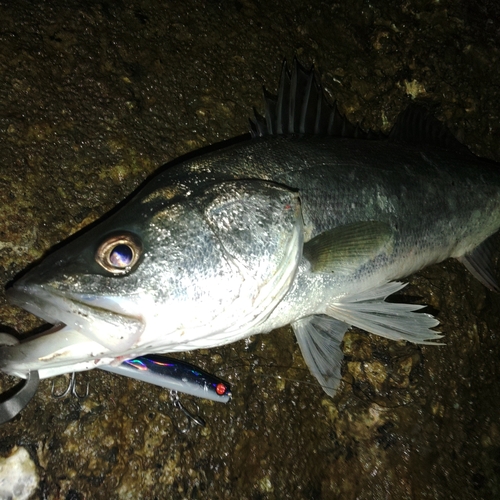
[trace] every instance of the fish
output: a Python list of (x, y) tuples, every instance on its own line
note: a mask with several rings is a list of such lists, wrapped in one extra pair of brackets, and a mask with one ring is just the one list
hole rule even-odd
[(439, 343), (438, 319), (421, 309), (426, 305), (385, 301), (407, 285), (401, 280), (429, 265), (453, 258), (460, 260), (489, 290), (500, 291), (492, 267), (493, 237), (500, 227), (500, 176), (498, 163), (475, 156), (424, 108), (413, 104), (400, 114), (389, 134), (364, 130), (341, 114), (336, 103), (329, 104), (312, 68), (307, 70), (296, 59), (290, 67), (284, 62), (277, 95), (264, 91), (265, 115), (254, 112), (248, 136), (177, 161), (162, 169), (119, 209), (56, 250), (8, 287), (7, 300), (55, 326), (14, 346), (0, 346), (0, 371), (25, 378), (35, 370), (40, 378), (106, 366), (119, 366), (124, 361), (146, 355), (213, 348), (290, 324), (308, 368), (328, 395), (334, 395), (342, 378), (342, 344), (345, 333), (353, 327), (390, 339), (425, 344)]

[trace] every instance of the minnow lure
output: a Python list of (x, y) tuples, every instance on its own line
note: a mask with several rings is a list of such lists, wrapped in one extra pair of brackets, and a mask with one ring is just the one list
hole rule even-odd
[(199, 368), (184, 361), (160, 355), (154, 355), (142, 356), (127, 360), (116, 366), (106, 365), (98, 367), (103, 370), (153, 384), (167, 389), (184, 393), (202, 398), (224, 403), (230, 401), (232, 395), (228, 384), (219, 378)]
[[(120, 365), (114, 366), (105, 365), (99, 368), (110, 372), (156, 385), (170, 390), (174, 393), (180, 392), (218, 402), (226, 403), (230, 401), (232, 395), (229, 384), (217, 377), (187, 362), (161, 355), (149, 355), (123, 361)], [(21, 412), (29, 403), (37, 391), (40, 380), (38, 371), (30, 371), (24, 384), (17, 392), (0, 403), (0, 425), (9, 421)], [(16, 338), (8, 334), (0, 333), (0, 345), (9, 346), (19, 343)], [(73, 375), (69, 387), (63, 394), (55, 397), (61, 397), (67, 394), (73, 388), (73, 394), (78, 396), (74, 390), (75, 379)], [(184, 411), (191, 418), (195, 418), (180, 404), (178, 397), (174, 397), (174, 405)]]

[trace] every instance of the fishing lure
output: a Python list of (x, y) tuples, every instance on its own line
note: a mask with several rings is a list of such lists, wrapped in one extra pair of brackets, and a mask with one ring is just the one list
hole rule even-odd
[[(161, 355), (149, 355), (123, 361), (120, 365), (114, 366), (106, 365), (99, 368), (106, 371), (142, 381), (168, 389), (174, 394), (174, 406), (181, 409), (189, 417), (200, 425), (204, 425), (199, 417), (194, 416), (183, 407), (176, 393), (180, 392), (223, 403), (229, 402), (232, 396), (229, 384), (217, 377), (187, 362)], [(9, 421), (21, 412), (29, 403), (37, 391), (40, 379), (37, 371), (30, 371), (24, 384), (18, 391), (0, 403), (0, 425)], [(16, 338), (8, 334), (0, 333), (0, 345), (10, 346), (18, 343)], [(75, 395), (79, 397), (75, 390), (75, 378), (73, 373), (67, 391), (55, 397), (62, 397), (71, 391)]]
[(221, 379), (187, 362), (161, 355), (152, 354), (127, 360), (116, 366), (106, 365), (100, 366), (99, 369), (153, 384), (174, 391), (181, 392), (198, 397), (224, 403), (230, 401), (232, 395), (228, 384)]

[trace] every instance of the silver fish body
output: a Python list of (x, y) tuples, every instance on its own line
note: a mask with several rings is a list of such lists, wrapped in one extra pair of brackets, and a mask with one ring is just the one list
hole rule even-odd
[(500, 176), (497, 164), (479, 159), (462, 149), (457, 152), (423, 141), (414, 145), (398, 140), (367, 140), (356, 132), (334, 135), (308, 134), (304, 127), (305, 118), (275, 134), (272, 125), (286, 122), (287, 117), (268, 108), (285, 100), (296, 103), (305, 87), (318, 115), (313, 128), (320, 129), (322, 96), (309, 90), (315, 86), (314, 78), (296, 65), (287, 82), (304, 80), (293, 95), (280, 95), (267, 109), (268, 125), (256, 122), (256, 137), (177, 164), (158, 174), (116, 213), (47, 257), (8, 290), (9, 300), (61, 328), (0, 352), (0, 370), (25, 377), (29, 370), (39, 370), (42, 377), (114, 363), (145, 354), (214, 347), (291, 323), (308, 366), (328, 394), (333, 394), (340, 380), (341, 342), (345, 331), (353, 325), (386, 337), (427, 343), (441, 337), (432, 329), (439, 323), (429, 314), (415, 312), (421, 306), (388, 303), (383, 299), (405, 286), (396, 281), (426, 266), (451, 257), (459, 258), (487, 287), (497, 288), (487, 262), (490, 251), (489, 237), (500, 229)]

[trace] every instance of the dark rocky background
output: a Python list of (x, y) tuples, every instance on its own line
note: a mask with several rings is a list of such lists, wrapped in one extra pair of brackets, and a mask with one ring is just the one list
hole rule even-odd
[[(426, 103), (477, 154), (500, 161), (499, 92), (500, 9), (495, 2), (451, 1), (251, 1), (77, 1), (27, 2), (0, 2), (0, 277), (3, 285), (55, 244), (112, 208), (159, 166), (184, 153), (246, 132), (253, 105), (261, 110), (261, 85), (275, 91), (283, 59), (297, 55), (306, 66), (313, 63), (327, 92), (353, 122), (388, 132), (398, 113), (413, 99)], [(184, 415), (174, 408), (164, 390), (97, 371), (79, 375), (80, 384), (92, 383), (88, 400), (50, 398), (51, 381), (43, 381), (35, 398), (19, 417), (0, 428), (0, 453), (7, 454), (14, 444), (25, 446), (35, 460), (41, 480), (36, 499), (309, 499), (491, 499), (500, 497), (499, 337), (500, 299), (486, 290), (453, 261), (413, 275), (406, 293), (431, 306), (446, 334), (444, 347), (424, 347), (387, 341), (353, 330), (345, 339), (344, 381), (335, 399), (328, 398), (309, 375), (290, 330), (285, 329), (219, 349), (188, 353), (184, 357), (232, 382), (234, 398), (227, 406), (197, 401), (208, 426), (185, 431)], [(0, 323), (22, 333), (41, 326), (34, 317), (8, 305), (0, 296)], [(13, 382), (1, 377), (3, 389)]]

